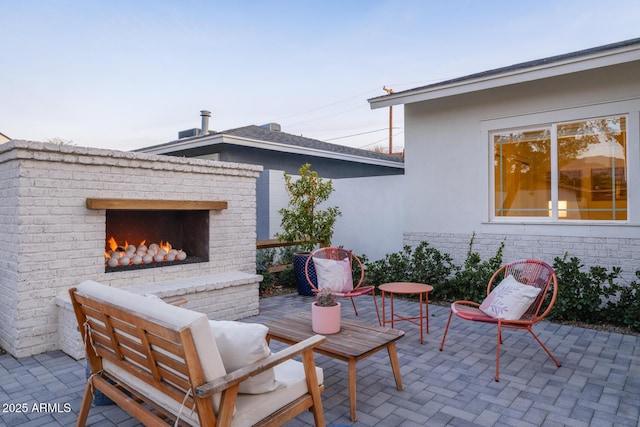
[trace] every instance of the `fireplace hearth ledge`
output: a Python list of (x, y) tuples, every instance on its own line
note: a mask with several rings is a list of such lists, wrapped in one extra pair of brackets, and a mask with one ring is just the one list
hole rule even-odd
[[(235, 271), (182, 279), (131, 286), (126, 288), (129, 291), (143, 295), (151, 294), (163, 299), (169, 299), (180, 296), (188, 301), (181, 307), (205, 313), (211, 320), (235, 320), (259, 314), (259, 283), (263, 277), (259, 275)], [(77, 360), (85, 358), (85, 351), (68, 294), (64, 294), (57, 297), (59, 346), (62, 351)]]

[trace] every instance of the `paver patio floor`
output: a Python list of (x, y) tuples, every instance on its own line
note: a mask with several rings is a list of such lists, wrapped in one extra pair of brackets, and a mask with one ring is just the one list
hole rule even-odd
[[(440, 353), (439, 346), (448, 315), (448, 307), (430, 305), (430, 333), (425, 335), (425, 344), (419, 344), (419, 327), (406, 323), (396, 325), (407, 334), (397, 342), (404, 391), (397, 391), (386, 351), (376, 354), (357, 364), (358, 422), (350, 423), (346, 363), (316, 355), (317, 364), (324, 369), (325, 383), (323, 402), (327, 425), (340, 425), (397, 427), (402, 426), (622, 426), (637, 427), (640, 423), (640, 337), (543, 322), (533, 329), (563, 365), (558, 368), (527, 332), (505, 331), (499, 382), (494, 381), (496, 327), (453, 319), (444, 351)], [(4, 354), (0, 359), (0, 426), (69, 426), (75, 423), (85, 383), (85, 364), (57, 351), (20, 359)], [(260, 314), (244, 321), (262, 322), (296, 311), (309, 310), (313, 298), (293, 294), (261, 299)], [(138, 426), (137, 422), (116, 406), (92, 407), (88, 426)], [(376, 322), (370, 298), (357, 299), (361, 321)], [(416, 301), (396, 300), (395, 312), (416, 313), (418, 308)], [(305, 413), (286, 425), (292, 427), (313, 425), (311, 414)], [(356, 318), (346, 300), (341, 313), (345, 317)], [(282, 345), (274, 342), (271, 347), (276, 351)]]

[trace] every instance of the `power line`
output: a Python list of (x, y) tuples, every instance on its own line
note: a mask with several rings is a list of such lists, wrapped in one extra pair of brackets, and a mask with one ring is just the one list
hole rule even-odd
[(358, 98), (368, 93), (376, 91), (376, 89), (370, 89), (368, 90), (349, 97), (321, 106), (308, 110), (281, 117), (274, 119), (276, 121), (282, 120), (306, 114), (327, 108), (353, 99)]
[(372, 130), (349, 135), (337, 137), (332, 138), (324, 139), (324, 141), (330, 141), (334, 140), (347, 138), (357, 136), (373, 133), (381, 131), (385, 131), (389, 129), (387, 128), (382, 128), (380, 129)]
[[(364, 149), (367, 147), (369, 147), (375, 144), (377, 144), (384, 141), (387, 141), (387, 138), (383, 138), (381, 139), (368, 144), (359, 147), (357, 148)], [(394, 134), (393, 135), (393, 136), (397, 136), (405, 132), (403, 130)], [(385, 129), (386, 131), (386, 128)]]
[[(307, 114), (324, 109), (361, 97), (366, 94), (379, 91), (379, 88), (372, 88), (348, 97), (318, 107), (284, 116), (279, 117), (272, 120), (271, 121), (277, 122), (283, 120)], [(438, 79), (433, 79), (424, 81), (420, 81), (400, 83), (393, 84), (393, 86), (422, 85), (444, 80), (447, 78), (440, 78)], [(298, 123), (291, 125), (292, 126), (302, 124), (343, 113), (341, 112), (332, 115)], [(344, 112), (352, 111), (358, 108), (354, 108), (354, 109), (343, 111)]]
[(363, 106), (359, 105), (359, 106), (331, 114), (300, 122), (286, 125), (289, 127), (294, 127), (299, 125), (308, 123), (316, 121), (335, 116), (348, 112), (356, 110), (363, 108)]

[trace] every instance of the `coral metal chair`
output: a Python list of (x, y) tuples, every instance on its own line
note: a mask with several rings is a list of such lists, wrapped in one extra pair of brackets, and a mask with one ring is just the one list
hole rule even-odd
[(493, 323), (497, 325), (496, 365), (495, 381), (499, 381), (499, 371), (500, 347), (503, 341), (502, 334), (502, 328), (527, 330), (551, 358), (558, 367), (562, 366), (533, 331), (532, 327), (547, 316), (555, 303), (558, 288), (557, 277), (552, 267), (542, 261), (534, 260), (518, 260), (505, 265), (495, 272), (488, 283), (487, 294), (500, 283), (502, 278), (511, 275), (519, 282), (523, 284), (537, 287), (542, 290), (519, 320), (507, 320), (494, 318), (479, 310), (480, 304), (470, 301), (456, 301), (452, 304), (447, 324), (440, 348), (442, 352), (453, 313), (463, 320), (479, 322)]
[(337, 297), (345, 297), (350, 299), (356, 315), (358, 314), (354, 298), (365, 295), (372, 295), (379, 324), (381, 324), (381, 320), (376, 299), (374, 286), (362, 286), (364, 281), (365, 269), (360, 259), (353, 253), (346, 249), (334, 247), (325, 247), (313, 251), (308, 258), (305, 264), (305, 275), (313, 293), (320, 292), (315, 283), (311, 280), (309, 269), (313, 259), (325, 259), (339, 261), (348, 259), (351, 267), (355, 261), (359, 267), (360, 275), (358, 280), (353, 279), (353, 289), (340, 292), (330, 292)]

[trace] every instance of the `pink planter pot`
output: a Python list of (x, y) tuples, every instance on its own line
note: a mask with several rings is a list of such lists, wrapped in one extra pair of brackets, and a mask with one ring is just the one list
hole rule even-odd
[(313, 332), (324, 335), (337, 333), (340, 331), (341, 309), (340, 302), (336, 306), (324, 307), (317, 306), (315, 302), (311, 305), (312, 321), (312, 328)]

